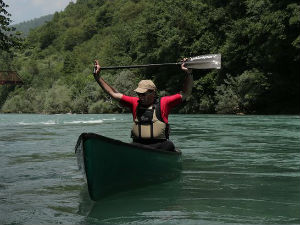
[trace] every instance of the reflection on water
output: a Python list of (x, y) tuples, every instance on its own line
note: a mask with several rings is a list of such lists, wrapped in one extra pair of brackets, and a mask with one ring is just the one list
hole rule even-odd
[[(121, 192), (100, 200), (101, 201), (94, 202), (89, 199), (88, 193), (86, 188), (81, 191), (81, 202), (79, 206), (79, 213), (87, 216), (102, 222), (114, 224), (125, 223), (135, 221), (139, 221), (148, 220), (149, 213), (159, 211), (170, 212), (175, 210), (176, 211), (180, 210), (180, 204), (177, 198), (181, 189), (180, 190), (179, 183), (180, 185), (179, 179), (158, 185), (154, 185), (129, 191)], [(166, 217), (168, 216), (165, 212), (161, 217)]]

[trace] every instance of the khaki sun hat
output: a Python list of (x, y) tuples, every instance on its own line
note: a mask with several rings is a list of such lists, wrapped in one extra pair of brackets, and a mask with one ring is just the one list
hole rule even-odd
[(138, 85), (138, 86), (134, 91), (138, 93), (144, 93), (148, 91), (149, 90), (156, 90), (156, 87), (154, 83), (150, 80), (141, 80)]

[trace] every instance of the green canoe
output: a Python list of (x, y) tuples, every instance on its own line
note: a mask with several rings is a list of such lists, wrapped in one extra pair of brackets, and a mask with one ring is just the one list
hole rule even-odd
[(177, 150), (172, 152), (159, 149), (155, 149), (147, 147), (139, 147), (132, 144), (126, 143), (99, 135), (92, 133), (84, 133), (79, 136), (75, 149), (79, 168), (83, 171), (88, 187), (90, 198), (95, 201), (110, 194), (151, 184), (159, 183), (176, 178), (181, 172), (181, 151)]

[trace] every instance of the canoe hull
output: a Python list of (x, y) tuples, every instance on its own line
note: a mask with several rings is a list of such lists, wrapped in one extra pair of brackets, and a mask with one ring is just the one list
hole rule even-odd
[(75, 150), (77, 157), (79, 168), (82, 169), (86, 179), (90, 196), (92, 200), (98, 200), (107, 195), (118, 192), (151, 184), (159, 183), (176, 178), (181, 172), (181, 151), (172, 152), (155, 149), (138, 147), (133, 145), (92, 133), (84, 133), (79, 136)]

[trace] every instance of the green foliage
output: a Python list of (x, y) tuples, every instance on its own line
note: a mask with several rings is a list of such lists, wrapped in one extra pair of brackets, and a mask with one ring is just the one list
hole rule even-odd
[(63, 65), (63, 69), (62, 70), (65, 74), (69, 74), (73, 72), (74, 70), (74, 61), (73, 57), (69, 54), (67, 54), (64, 59)]
[[(77, 0), (76, 3), (71, 2), (63, 12), (55, 13), (52, 20), (41, 27), (31, 31), (24, 44), (24, 49), (16, 51), (10, 55), (0, 53), (0, 67), (18, 71), (26, 82), (24, 88), (0, 89), (1, 103), (5, 103), (1, 111), (8, 110), (55, 113), (72, 111), (78, 113), (99, 112), (117, 112), (124, 111), (115, 102), (111, 103), (107, 96), (96, 83), (91, 75), (94, 59), (99, 59), (101, 66), (123, 65), (149, 63), (174, 62), (186, 57), (210, 53), (222, 53), (222, 70), (194, 71), (194, 85), (193, 94), (178, 112), (188, 113), (235, 113), (239, 112), (250, 113), (300, 113), (299, 73), (300, 49), (300, 4), (294, 0), (281, 1), (259, 0), (225, 1), (182, 0), (150, 1), (116, 0), (112, 1), (96, 0)], [(161, 94), (172, 94), (181, 90), (185, 74), (178, 68), (166, 67), (162, 68), (151, 68), (120, 72), (112, 71), (102, 71), (102, 76), (120, 92), (131, 96), (139, 80), (145, 78), (154, 80)], [(25, 90), (29, 90), (37, 96), (42, 96), (45, 101), (27, 95)], [(36, 105), (31, 108), (22, 104), (29, 98)], [(63, 99), (58, 99), (58, 92), (62, 92)]]
[(89, 113), (95, 114), (98, 113), (112, 113), (113, 111), (113, 110), (110, 103), (108, 102), (102, 101), (104, 100), (100, 100), (90, 105), (88, 112)]
[(15, 55), (11, 52), (4, 51), (0, 51), (0, 68), (1, 68), (0, 70), (11, 70), (13, 67), (12, 61), (14, 56)]
[(8, 113), (20, 112), (25, 113), (41, 113), (43, 110), (44, 100), (45, 96), (44, 92), (41, 92), (41, 91), (34, 88), (29, 88), (28, 90), (22, 89), (24, 88), (20, 88), (15, 91), (13, 95), (11, 95), (5, 103), (2, 108), (2, 111)]
[(53, 18), (53, 14), (48, 15), (44, 16), (37, 18), (14, 25), (16, 31), (20, 32), (22, 37), (26, 37), (29, 33), (31, 29), (34, 29), (40, 26), (41, 26), (47, 22), (52, 20)]
[(14, 86), (6, 86), (2, 85), (1, 87), (0, 85), (0, 107), (2, 107), (2, 106), (5, 102), (9, 95), (9, 93), (13, 91), (14, 90)]
[(99, 87), (97, 83), (95, 82), (96, 83), (91, 83), (87, 84), (84, 88), (80, 89), (81, 88), (76, 89), (77, 92), (75, 98), (73, 102), (73, 111), (77, 113), (88, 113), (90, 105), (91, 105), (96, 102), (103, 98), (106, 98), (103, 96), (105, 96), (104, 92)]
[(199, 79), (194, 81), (193, 94), (189, 97), (187, 102), (181, 110), (178, 111), (181, 113), (213, 113), (215, 112), (214, 106), (215, 104), (215, 100), (216, 78), (216, 72), (214, 71), (207, 74)]
[(46, 48), (50, 45), (51, 45), (53, 41), (57, 38), (58, 34), (54, 23), (52, 22), (48, 22), (45, 26), (41, 28), (41, 32), (39, 37), (40, 47), (41, 49), (45, 49)]
[(227, 79), (225, 79), (225, 83), (220, 85), (216, 87), (216, 98), (217, 102), (216, 107), (216, 112), (221, 113), (254, 113), (256, 109), (260, 109), (264, 106), (260, 100), (264, 98), (264, 94), (269, 90), (269, 84), (265, 76), (258, 70), (255, 69), (251, 71), (246, 71), (238, 77), (233, 77), (227, 74)]
[(137, 87), (138, 83), (139, 80), (137, 78), (138, 76), (132, 72), (127, 70), (120, 72), (115, 78), (114, 82), (114, 86), (117, 87), (119, 92), (129, 96), (131, 96), (135, 95), (134, 89), (136, 89), (133, 87)]
[(113, 17), (112, 12), (113, 10), (109, 3), (106, 3), (96, 11), (96, 18), (97, 26), (100, 30), (102, 28), (109, 27), (112, 23), (112, 19)]
[(5, 113), (19, 112), (23, 112), (23, 111), (29, 103), (28, 101), (26, 106), (24, 103), (24, 99), (23, 97), (19, 95), (15, 95), (10, 99), (6, 101), (2, 108), (2, 111)]
[(64, 49), (66, 50), (70, 50), (71, 52), (75, 46), (80, 44), (84, 39), (84, 35), (83, 31), (79, 28), (75, 27), (76, 28), (71, 28), (66, 31), (64, 40), (63, 45), (64, 43)]
[(51, 113), (67, 113), (72, 111), (72, 93), (70, 89), (64, 85), (63, 84), (59, 84), (59, 82), (55, 82), (52, 88), (47, 91), (45, 95), (45, 103), (44, 108), (46, 112)]
[(233, 87), (222, 84), (222, 85), (217, 88), (216, 93), (216, 99), (218, 103), (217, 102), (216, 108), (216, 112), (219, 113), (227, 114), (230, 113), (238, 113), (240, 110), (239, 106), (240, 102), (240, 99), (236, 92), (235, 92)]
[(8, 6), (3, 0), (0, 0), (0, 50), (2, 50), (9, 51), (11, 47), (13, 47), (17, 48), (21, 46), (21, 39), (17, 36), (19, 36), (19, 33), (14, 33), (15, 29), (14, 27), (9, 26), (9, 25), (11, 22), (10, 18), (10, 14), (7, 12), (5, 8), (9, 7)]

